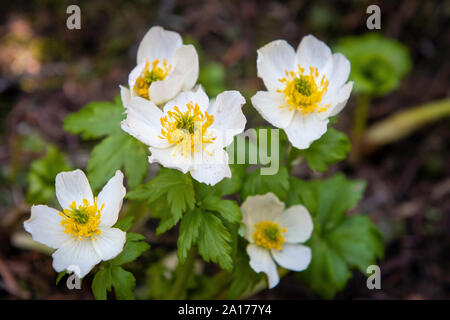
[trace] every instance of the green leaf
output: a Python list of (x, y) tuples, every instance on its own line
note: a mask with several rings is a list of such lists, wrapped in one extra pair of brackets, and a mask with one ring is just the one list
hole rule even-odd
[(56, 280), (56, 285), (60, 284), (59, 283), (62, 279), (67, 273), (66, 271), (61, 271), (63, 272), (59, 272), (57, 277)]
[(99, 270), (95, 275), (91, 286), (94, 297), (98, 300), (106, 300), (107, 298), (107, 291), (111, 291), (112, 283), (112, 277), (111, 275), (110, 268), (104, 268), (106, 269)]
[(120, 267), (116, 266), (111, 268), (111, 276), (115, 294), (117, 299), (122, 300), (135, 300), (134, 291), (136, 284), (136, 280), (133, 274), (127, 271)]
[(346, 179), (343, 174), (338, 174), (330, 178), (319, 181), (315, 181), (305, 182), (295, 178), (291, 178), (290, 196), (287, 202), (289, 206), (300, 203), (306, 206), (309, 211), (319, 223), (314, 229), (320, 228), (320, 231), (327, 231), (332, 229), (339, 225), (344, 217), (347, 211), (355, 206), (362, 197), (365, 187), (365, 182), (361, 180), (355, 180), (351, 181)]
[(131, 227), (135, 217), (133, 216), (129, 216), (122, 218), (118, 221), (117, 221), (113, 227), (121, 230), (127, 232)]
[(283, 200), (286, 198), (289, 187), (289, 175), (288, 171), (286, 167), (280, 167), (278, 171), (275, 175), (261, 175), (261, 169), (256, 170), (247, 175), (244, 181), (241, 193), (242, 202), (250, 195), (265, 194), (269, 192), (273, 192), (279, 199)]
[[(127, 198), (134, 200), (147, 201), (150, 205), (151, 210), (154, 203), (161, 208), (165, 208), (165, 202), (170, 210), (170, 213), (163, 213), (159, 210), (161, 219), (161, 223), (157, 230), (158, 234), (165, 232), (176, 224), (181, 219), (183, 212), (194, 209), (195, 201), (195, 195), (194, 188), (191, 177), (177, 170), (162, 168), (158, 172), (157, 176), (144, 185), (141, 185), (134, 190), (128, 193)], [(162, 196), (167, 200), (161, 202)]]
[(206, 262), (212, 261), (219, 264), (224, 269), (230, 271), (233, 266), (231, 256), (231, 235), (220, 219), (220, 218), (209, 212), (203, 212), (200, 222), (199, 233), (201, 235), (198, 239), (199, 252)]
[(111, 265), (97, 272), (94, 278), (91, 286), (94, 296), (98, 300), (107, 300), (107, 292), (111, 291), (113, 286), (116, 299), (125, 300), (134, 300), (134, 291), (136, 283), (135, 276), (131, 273), (118, 266), (111, 266)]
[(181, 221), (180, 225), (178, 241), (178, 257), (181, 264), (183, 264), (186, 259), (189, 250), (196, 241), (198, 237), (202, 217), (202, 213), (199, 208), (195, 208), (195, 209), (186, 213)]
[(93, 148), (91, 156), (88, 163), (87, 169), (91, 184), (94, 189), (102, 187), (115, 173), (115, 171), (123, 168), (127, 177), (129, 186), (134, 187), (142, 181), (148, 170), (147, 147), (136, 139), (122, 131), (120, 127), (120, 123), (125, 116), (119, 95), (114, 102), (94, 102), (89, 104), (77, 112), (71, 114), (64, 119), (64, 129), (74, 134), (80, 134), (85, 139), (106, 138)]
[(314, 228), (312, 238), (306, 243), (312, 249), (312, 258), (311, 263), (307, 270), (298, 274), (298, 278), (309, 286), (311, 290), (325, 298), (332, 298), (336, 293), (344, 288), (351, 275), (352, 269), (357, 268), (365, 274), (367, 266), (374, 264), (377, 258), (383, 258), (383, 244), (381, 234), (368, 217), (363, 215), (346, 216), (346, 212), (355, 206), (362, 196), (365, 182), (348, 180), (340, 174), (328, 179), (307, 182), (291, 177), (291, 185), (287, 202), (288, 207), (299, 203), (304, 205), (310, 213), (313, 219)]
[(233, 194), (239, 191), (242, 185), (242, 180), (245, 175), (245, 171), (246, 167), (243, 165), (239, 165), (231, 164), (230, 169), (232, 174), (232, 178), (226, 178), (221, 181), (213, 187), (209, 187), (214, 193), (220, 196), (229, 195)]
[(139, 257), (143, 252), (147, 251), (150, 247), (149, 243), (144, 242), (145, 238), (143, 235), (135, 233), (129, 232), (127, 234), (127, 239), (122, 252), (118, 256), (111, 260), (111, 264), (116, 265), (122, 265), (133, 261)]
[(245, 291), (250, 289), (262, 278), (262, 274), (257, 274), (250, 266), (249, 262), (249, 258), (247, 254), (245, 250), (240, 250), (236, 256), (236, 260), (234, 268), (232, 275), (232, 280), (229, 293), (229, 299), (238, 299)]
[(242, 219), (242, 215), (239, 207), (235, 201), (229, 200), (223, 200), (217, 196), (212, 195), (207, 197), (202, 201), (201, 206), (203, 209), (220, 213), (223, 218), (233, 223), (239, 223)]
[(412, 63), (408, 48), (401, 43), (393, 39), (387, 38), (377, 33), (371, 32), (361, 36), (357, 36), (347, 37), (340, 40), (335, 50), (343, 54), (349, 59), (351, 66), (350, 80), (354, 81), (354, 87), (355, 92), (378, 96), (386, 94), (400, 87), (401, 79), (410, 71)]
[(116, 170), (123, 168), (128, 179), (128, 186), (133, 187), (140, 183), (145, 176), (148, 170), (148, 164), (146, 147), (136, 139), (122, 131), (120, 131), (109, 136), (93, 148), (92, 153), (87, 166), (88, 175), (90, 179), (92, 187), (96, 189), (102, 186), (114, 175)]
[(309, 148), (304, 150), (300, 150), (299, 152), (305, 159), (312, 170), (323, 172), (327, 170), (329, 165), (345, 159), (351, 148), (350, 142), (347, 136), (343, 133), (338, 131), (333, 128), (329, 128), (325, 134), (320, 139), (313, 142)]
[(120, 98), (116, 98), (115, 102), (91, 102), (80, 110), (67, 116), (64, 120), (64, 129), (73, 134), (81, 134), (84, 139), (93, 139), (112, 134), (121, 130), (120, 127), (120, 123), (124, 117), (123, 113), (125, 109), (121, 106)]
[(28, 188), (26, 197), (27, 203), (47, 203), (54, 197), (55, 191), (55, 178), (58, 173), (62, 171), (69, 171), (73, 169), (68, 163), (66, 156), (56, 146), (50, 145), (47, 150), (46, 156), (31, 163), (27, 178), (28, 182)]

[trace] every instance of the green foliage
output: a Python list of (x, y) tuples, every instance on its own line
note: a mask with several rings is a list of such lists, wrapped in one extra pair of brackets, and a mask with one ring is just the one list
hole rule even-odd
[(299, 154), (303, 156), (311, 169), (316, 171), (323, 172), (328, 170), (328, 165), (333, 164), (346, 158), (347, 155), (351, 148), (350, 142), (348, 138), (345, 134), (330, 127), (324, 135), (319, 139), (313, 142), (308, 149), (299, 150)]
[[(135, 189), (127, 194), (127, 198), (134, 200), (147, 201), (151, 210), (158, 207), (161, 210), (155, 210), (160, 212), (161, 222), (157, 230), (158, 234), (165, 232), (176, 224), (181, 218), (183, 213), (194, 208), (195, 202), (195, 198), (194, 187), (190, 176), (179, 171), (165, 168), (161, 168), (155, 178), (151, 179), (148, 183), (139, 186)], [(164, 212), (167, 207), (169, 210)]]
[[(118, 256), (113, 259), (103, 263), (104, 268), (97, 272), (92, 283), (92, 289), (94, 296), (97, 300), (107, 300), (107, 292), (110, 292), (114, 288), (116, 298), (122, 300), (130, 300), (134, 299), (134, 291), (136, 283), (135, 277), (132, 273), (125, 270), (120, 266), (133, 261), (150, 248), (149, 244), (145, 242), (145, 237), (140, 234), (129, 232), (127, 235), (127, 239), (122, 252)], [(127, 226), (129, 219), (123, 221), (123, 225)]]
[(208, 95), (215, 97), (220, 93), (226, 90), (225, 84), (226, 76), (226, 71), (223, 65), (220, 63), (212, 61), (205, 64), (201, 66), (199, 74), (199, 78), (198, 80), (200, 84), (204, 87)]
[(351, 67), (350, 80), (354, 80), (354, 91), (360, 93), (364, 93), (375, 96), (380, 96), (388, 93), (396, 89), (400, 86), (401, 80), (410, 70), (412, 64), (408, 48), (398, 41), (384, 37), (379, 34), (373, 32), (360, 36), (355, 36), (343, 38), (334, 50), (345, 55), (351, 61)]
[(142, 235), (137, 233), (127, 232), (127, 239), (122, 252), (118, 256), (113, 259), (109, 261), (112, 265), (119, 266), (133, 261), (139, 257), (139, 256), (150, 248), (150, 245), (145, 241), (145, 237)]
[(91, 182), (91, 186), (95, 189), (102, 187), (114, 174), (116, 170), (123, 168), (128, 179), (128, 186), (133, 187), (140, 183), (145, 176), (148, 170), (147, 149), (144, 145), (134, 138), (121, 130), (120, 123), (124, 116), (124, 109), (121, 104), (120, 98), (117, 96), (114, 102), (92, 102), (77, 112), (71, 114), (64, 119), (64, 129), (74, 134), (80, 134), (83, 139), (95, 139), (105, 137), (102, 141), (93, 148), (92, 153), (87, 166), (87, 173)]
[(346, 216), (346, 212), (355, 206), (362, 196), (364, 191), (364, 182), (348, 180), (342, 175), (337, 175), (331, 178), (321, 181), (314, 181), (306, 182), (292, 177), (287, 206), (302, 203), (313, 217), (314, 227), (313, 235), (307, 244), (312, 250), (312, 262), (306, 271), (297, 274), (298, 278), (309, 286), (312, 291), (325, 298), (332, 298), (336, 293), (344, 288), (351, 275), (351, 270), (357, 268), (364, 273), (369, 265), (374, 264), (377, 258), (383, 258), (383, 246), (381, 234), (368, 217), (362, 214)]
[(277, 173), (273, 175), (261, 175), (261, 168), (255, 170), (246, 176), (243, 185), (241, 192), (241, 198), (243, 202), (249, 195), (265, 194), (269, 192), (273, 192), (278, 198), (282, 200), (286, 198), (289, 187), (289, 175), (288, 171), (286, 167), (280, 167)]
[(55, 178), (58, 173), (62, 171), (69, 171), (73, 169), (68, 162), (66, 157), (56, 146), (50, 145), (47, 150), (47, 154), (42, 158), (31, 163), (27, 178), (28, 182), (28, 188), (26, 197), (27, 203), (47, 203), (54, 197), (55, 191)]
[(211, 261), (219, 264), (224, 270), (232, 270), (231, 247), (231, 234), (220, 218), (213, 213), (208, 211), (203, 212), (200, 208), (196, 208), (185, 214), (180, 225), (180, 232), (178, 240), (178, 255), (180, 263), (184, 263), (186, 259), (189, 250), (196, 242), (198, 245), (199, 252), (203, 259), (208, 262)]
[(91, 288), (95, 298), (98, 300), (107, 300), (107, 292), (109, 292), (114, 288), (115, 295), (117, 299), (124, 300), (134, 300), (134, 291), (136, 284), (136, 280), (133, 274), (129, 272), (118, 266), (111, 266), (97, 272), (93, 280)]
[(210, 211), (217, 212), (225, 219), (232, 223), (239, 223), (242, 219), (242, 215), (239, 207), (235, 201), (229, 200), (222, 200), (219, 196), (210, 195), (203, 200), (201, 204), (201, 208)]

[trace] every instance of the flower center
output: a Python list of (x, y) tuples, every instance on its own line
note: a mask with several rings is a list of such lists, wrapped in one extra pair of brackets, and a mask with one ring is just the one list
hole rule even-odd
[(214, 117), (206, 112), (202, 112), (197, 104), (194, 105), (193, 102), (189, 102), (186, 106), (188, 110), (185, 113), (181, 112), (177, 106), (174, 107), (174, 111), (168, 111), (166, 115), (160, 119), (162, 127), (159, 138), (167, 140), (169, 144), (176, 144), (174, 156), (176, 155), (178, 151), (181, 151), (181, 155), (187, 157), (194, 152), (202, 149), (206, 151), (203, 146), (203, 144), (212, 143), (216, 138), (206, 131), (214, 121)]
[(286, 232), (286, 228), (281, 228), (277, 223), (269, 221), (263, 221), (255, 224), (256, 230), (253, 235), (253, 238), (256, 244), (262, 247), (269, 249), (273, 249), (282, 250), (282, 245), (284, 242), (284, 238), (282, 234)]
[(279, 79), (285, 86), (285, 89), (276, 91), (283, 93), (285, 97), (286, 105), (280, 106), (282, 108), (287, 107), (291, 110), (297, 109), (304, 115), (315, 112), (324, 112), (329, 106), (329, 104), (325, 105), (319, 105), (325, 92), (326, 92), (329, 82), (324, 75), (319, 82), (319, 76), (318, 69), (310, 66), (310, 75), (305, 74), (305, 70), (299, 64), (297, 72), (286, 70), (286, 77)]
[(70, 205), (69, 209), (65, 209), (64, 212), (59, 212), (59, 215), (64, 218), (61, 222), (61, 224), (65, 229), (65, 233), (71, 234), (77, 237), (81, 240), (82, 237), (91, 237), (95, 239), (95, 236), (100, 234), (101, 232), (98, 228), (100, 222), (101, 212), (104, 206), (103, 204), (99, 210), (97, 204), (97, 199), (95, 198), (94, 202), (91, 206), (87, 199), (83, 199), (83, 203), (77, 207), (75, 201)]
[(164, 80), (165, 78), (171, 70), (171, 65), (168, 65), (166, 59), (164, 59), (161, 67), (158, 66), (160, 59), (155, 59), (152, 64), (152, 68), (150, 70), (149, 65), (150, 67), (149, 61), (146, 61), (145, 67), (141, 74), (136, 80), (133, 89), (136, 95), (140, 96), (146, 99), (149, 99), (149, 94), (148, 90), (152, 82), (157, 81)]

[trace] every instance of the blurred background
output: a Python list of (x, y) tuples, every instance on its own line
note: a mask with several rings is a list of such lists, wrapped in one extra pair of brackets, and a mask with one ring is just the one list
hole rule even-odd
[[(326, 174), (311, 172), (305, 164), (295, 167), (294, 175), (304, 178), (328, 176), (337, 171), (344, 171), (348, 177), (365, 179), (368, 186), (363, 200), (355, 211), (368, 213), (383, 233), (386, 245), (385, 259), (381, 262), (382, 290), (367, 290), (365, 276), (357, 271), (337, 299), (449, 299), (450, 294), (450, 112), (448, 99), (450, 94), (450, 1), (396, 1), (193, 1), (186, 0), (152, 1), (96, 1), (17, 0), (2, 3), (0, 20), (0, 299), (92, 299), (88, 284), (81, 290), (68, 290), (63, 286), (55, 286), (56, 275), (44, 248), (33, 247), (24, 233), (22, 222), (29, 217), (30, 204), (48, 202), (53, 196), (54, 177), (58, 171), (85, 167), (94, 142), (82, 142), (79, 137), (64, 132), (62, 122), (65, 116), (94, 100), (112, 100), (119, 92), (119, 84), (127, 84), (128, 73), (135, 65), (137, 46), (150, 26), (159, 25), (179, 32), (186, 42), (196, 45), (200, 60), (200, 81), (211, 97), (228, 88), (241, 91), (248, 102), (243, 109), (249, 120), (248, 127), (266, 125), (250, 104), (248, 99), (264, 85), (256, 76), (256, 49), (273, 40), (285, 39), (296, 48), (303, 36), (311, 33), (351, 59), (355, 91), (335, 126), (352, 137), (353, 149), (350, 159), (332, 166)], [(275, 289), (262, 291), (255, 297), (262, 299), (307, 299), (316, 297), (288, 276)], [(156, 237), (151, 222), (143, 232), (153, 247), (174, 250), (175, 232)], [(77, 4), (81, 10), (81, 30), (70, 30), (66, 28), (67, 6)], [(366, 9), (373, 3), (381, 8), (381, 30), (368, 30)], [(145, 270), (137, 280), (145, 279)]]

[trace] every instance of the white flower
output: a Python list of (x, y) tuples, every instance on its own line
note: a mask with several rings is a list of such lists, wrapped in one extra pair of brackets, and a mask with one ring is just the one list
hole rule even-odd
[(199, 69), (198, 56), (195, 49), (192, 45), (183, 45), (181, 36), (176, 32), (164, 30), (162, 27), (156, 26), (150, 29), (145, 35), (138, 48), (137, 55), (137, 65), (132, 71), (129, 76), (128, 82), (130, 90), (130, 96), (138, 98), (127, 101), (123, 101), (124, 106), (128, 107), (130, 102), (132, 103), (139, 99), (149, 100), (158, 105), (166, 102), (175, 97), (181, 90), (191, 90), (197, 81)]
[(297, 52), (284, 40), (276, 40), (266, 45), (258, 50), (257, 67), (258, 75), (263, 81), (268, 91), (259, 91), (252, 98), (252, 103), (264, 119), (276, 127), (284, 129), (293, 146), (300, 149), (308, 148), (312, 142), (320, 138), (327, 131), (328, 118), (337, 114), (344, 108), (350, 95), (354, 82), (347, 82), (350, 71), (350, 63), (341, 53), (332, 54), (330, 48), (323, 42), (310, 35), (304, 37), (298, 47)]
[(166, 103), (162, 111), (152, 103), (131, 105), (126, 111), (127, 117), (121, 124), (123, 130), (149, 146), (152, 154), (149, 158), (150, 163), (157, 162), (166, 167), (177, 169), (185, 173), (189, 171), (192, 177), (198, 181), (213, 185), (217, 183), (226, 177), (231, 177), (231, 172), (228, 163), (228, 155), (223, 148), (232, 143), (234, 136), (239, 134), (244, 130), (246, 119), (242, 112), (242, 106), (246, 101), (238, 91), (226, 91), (218, 95), (214, 102), (210, 103), (209, 99), (201, 87), (194, 91), (186, 91), (181, 93), (173, 100)]
[(305, 207), (301, 205), (296, 205), (284, 210), (284, 203), (280, 202), (276, 196), (272, 193), (268, 193), (264, 195), (249, 196), (241, 206), (245, 227), (245, 237), (250, 243), (247, 247), (247, 252), (250, 258), (250, 265), (255, 272), (263, 272), (268, 276), (269, 288), (275, 287), (279, 281), (279, 277), (275, 261), (282, 267), (290, 270), (299, 271), (305, 270), (308, 266), (311, 260), (311, 251), (309, 247), (299, 244), (308, 240), (311, 235), (313, 228), (312, 220), (309, 213)]
[(110, 179), (99, 194), (97, 198), (93, 196), (87, 177), (80, 169), (69, 172), (61, 172), (56, 177), (55, 186), (57, 198), (62, 208), (62, 212), (44, 205), (33, 205), (31, 209), (31, 216), (24, 224), (25, 230), (29, 232), (34, 240), (57, 250), (52, 254), (53, 260), (53, 267), (58, 273), (65, 270), (74, 272), (80, 278), (84, 277), (93, 267), (103, 260), (109, 260), (117, 256), (123, 249), (126, 238), (126, 233), (112, 226), (116, 223), (126, 191), (123, 185), (123, 173), (117, 170), (115, 176)]

